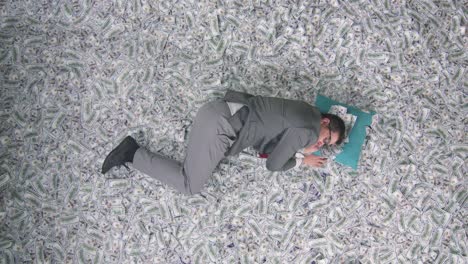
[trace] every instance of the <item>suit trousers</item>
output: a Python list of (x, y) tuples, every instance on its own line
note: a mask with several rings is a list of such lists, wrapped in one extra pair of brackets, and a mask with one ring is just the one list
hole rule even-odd
[(181, 162), (163, 156), (157, 153), (153, 153), (141, 146), (136, 152), (133, 161), (133, 167), (142, 172), (173, 187), (181, 193), (190, 195), (200, 192), (216, 167), (224, 157), (236, 138), (236, 134), (232, 126), (227, 120), (231, 115), (228, 105), (224, 100), (221, 99), (204, 104), (199, 110), (188, 135), (187, 150), (185, 160)]

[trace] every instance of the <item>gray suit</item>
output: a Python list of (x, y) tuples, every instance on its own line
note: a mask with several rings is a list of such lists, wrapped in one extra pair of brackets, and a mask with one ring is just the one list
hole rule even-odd
[[(269, 97), (255, 96), (245, 93), (229, 90), (223, 99), (205, 104), (198, 112), (190, 131), (186, 157), (183, 163), (163, 157), (159, 154), (150, 152), (144, 148), (140, 148), (135, 154), (133, 166), (139, 170), (174, 187), (182, 193), (191, 194), (199, 192), (223, 157), (230, 155), (236, 155), (244, 149), (251, 146), (261, 153), (269, 154), (266, 164), (267, 170), (278, 171), (288, 170), (297, 164), (294, 156), (297, 151), (316, 142), (319, 134), (321, 114), (318, 109), (302, 101)], [(232, 116), (226, 102), (240, 103), (245, 105)]]

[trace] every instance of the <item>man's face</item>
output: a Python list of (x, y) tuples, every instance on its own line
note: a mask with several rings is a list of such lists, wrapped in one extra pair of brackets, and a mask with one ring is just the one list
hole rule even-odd
[(330, 120), (327, 118), (322, 118), (320, 124), (320, 130), (319, 137), (317, 141), (314, 145), (316, 146), (314, 147), (320, 148), (325, 145), (335, 145), (339, 138), (339, 133), (337, 132), (332, 132), (330, 131), (329, 126)]

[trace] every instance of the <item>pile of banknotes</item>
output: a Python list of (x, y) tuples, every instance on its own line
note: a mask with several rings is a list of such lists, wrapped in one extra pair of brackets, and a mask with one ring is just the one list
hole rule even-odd
[[(468, 148), (466, 137), (466, 3), (457, 0), (373, 1), (312, 0), (308, 1), (270, 0), (197, 1), (121, 0), (98, 1), (90, 0), (0, 1), (0, 263), (465, 263), (468, 254), (466, 233), (467, 201), (466, 163)], [(205, 102), (222, 97), (228, 88), (253, 94), (303, 100), (312, 103), (318, 94), (364, 109), (376, 111), (379, 117), (368, 130), (358, 170), (354, 171), (330, 160), (323, 169), (304, 168), (282, 172), (268, 172), (262, 159), (258, 159), (249, 149), (237, 156), (223, 160), (200, 195), (185, 196), (134, 169), (116, 168), (104, 176), (100, 172), (104, 156), (127, 135), (133, 135), (139, 143), (151, 150), (182, 161), (185, 155), (186, 139), (197, 111)]]

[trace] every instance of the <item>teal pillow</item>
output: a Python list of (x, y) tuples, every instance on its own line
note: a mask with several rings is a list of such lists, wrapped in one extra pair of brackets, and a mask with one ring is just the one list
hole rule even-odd
[(366, 126), (371, 125), (372, 117), (376, 112), (372, 112), (368, 113), (361, 110), (355, 107), (342, 103), (333, 100), (327, 97), (320, 95), (318, 95), (315, 102), (315, 106), (319, 108), (322, 113), (327, 113), (332, 105), (339, 105), (343, 106), (347, 108), (347, 113), (348, 113), (358, 117), (349, 135), (349, 142), (343, 145), (343, 150), (336, 157), (335, 161), (339, 163), (350, 167), (356, 170), (358, 165), (359, 160), (362, 147), (364, 143), (366, 135)]

